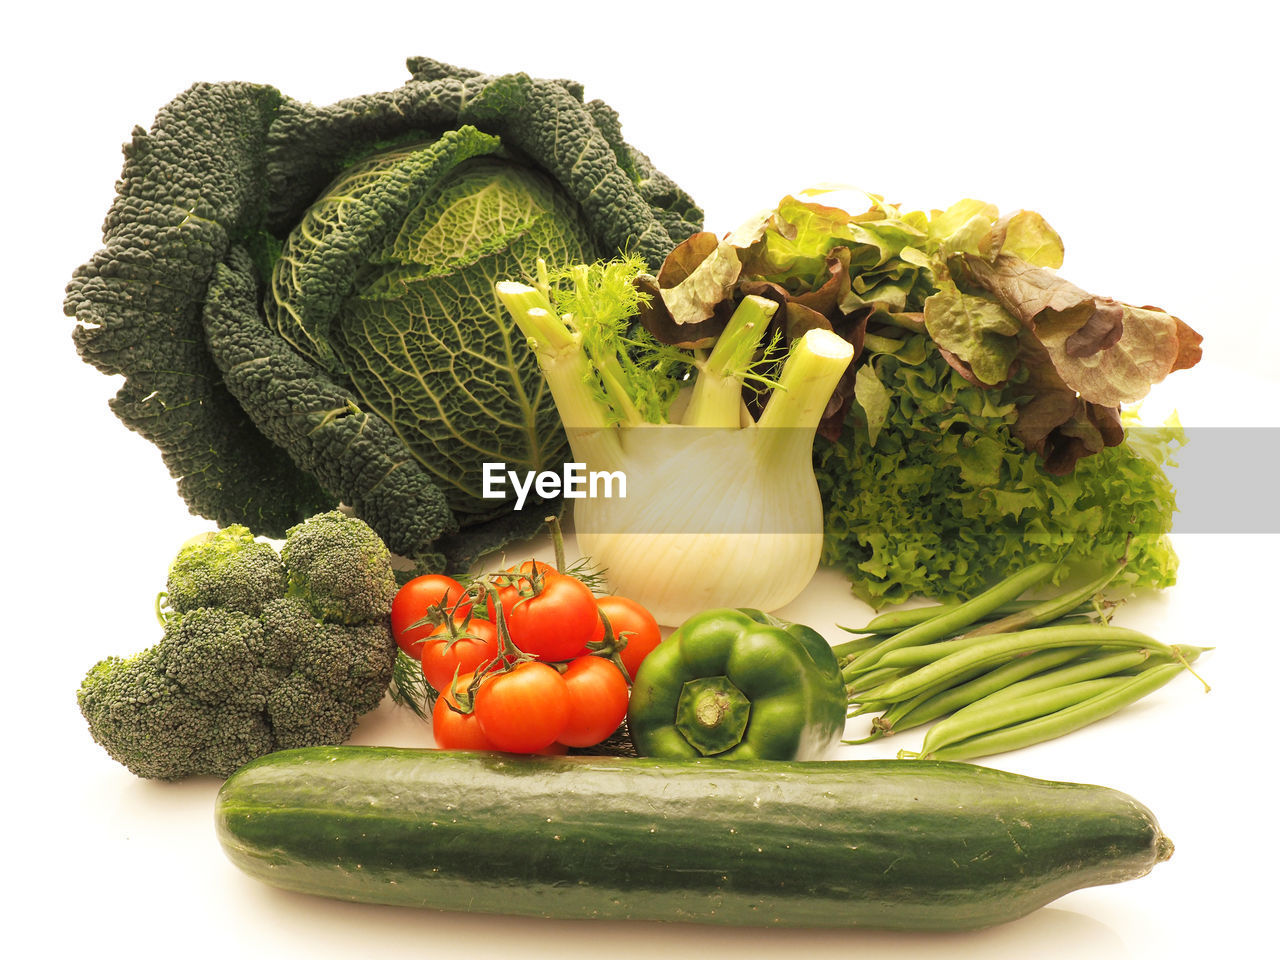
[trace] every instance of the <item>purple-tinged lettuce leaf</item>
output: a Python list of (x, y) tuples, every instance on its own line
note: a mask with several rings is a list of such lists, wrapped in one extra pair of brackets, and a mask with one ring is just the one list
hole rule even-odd
[(726, 241), (719, 240), (710, 232), (699, 232), (679, 244), (665, 260), (657, 277), (660, 297), (673, 321), (681, 325), (698, 324), (714, 316), (718, 304), (730, 297), (742, 268), (736, 248)]
[(1062, 382), (1088, 403), (1111, 408), (1138, 401), (1173, 370), (1191, 367), (1200, 359), (1200, 336), (1179, 319), (1156, 308), (1134, 306), (1090, 294), (1053, 273), (1007, 254), (999, 254), (992, 263), (968, 253), (949, 260), (953, 274), (988, 292), (1031, 332), (1044, 350)]
[(1018, 417), (1011, 427), (1012, 435), (1041, 457), (1046, 473), (1059, 476), (1070, 473), (1081, 458), (1098, 453), (1106, 447), (1119, 445), (1125, 439), (1118, 408), (1086, 402), (1061, 380), (1047, 353), (1030, 334), (1024, 333), (1020, 339), (1022, 350), (1019, 355), (1019, 366), (1025, 379), (1018, 389), (1024, 394), (1018, 405)]
[(732, 312), (732, 301), (725, 301), (718, 304), (713, 315), (707, 319), (698, 323), (679, 324), (675, 321), (662, 298), (659, 283), (656, 277), (642, 274), (635, 279), (636, 286), (645, 296), (638, 304), (638, 317), (643, 327), (661, 344), (683, 347), (687, 349), (704, 348), (712, 345), (725, 327)]
[[(1200, 360), (1200, 337), (1182, 321), (1158, 308), (1134, 306), (1089, 293), (1057, 275), (1064, 252), (1061, 238), (1040, 214), (1022, 209), (1002, 217), (995, 205), (967, 198), (943, 210), (903, 212), (879, 196), (845, 188), (817, 188), (784, 197), (775, 209), (756, 215), (722, 240), (700, 233), (675, 249), (654, 285), (662, 299), (641, 315), (646, 326), (660, 342), (709, 345), (743, 296), (754, 293), (779, 303), (771, 329), (783, 347), (813, 327), (831, 329), (850, 340), (859, 358), (865, 337), (901, 338), (902, 331), (927, 334), (932, 356), (979, 390), (1004, 391), (1009, 410), (1007, 437), (1039, 456), (1048, 475), (1068, 475), (1080, 460), (1123, 442), (1119, 407), (1143, 398), (1155, 382)], [(850, 415), (862, 430), (879, 431), (878, 370), (860, 376), (857, 358), (834, 392), (818, 432), (828, 440), (838, 440)], [(987, 476), (992, 447), (969, 440), (964, 464), (970, 476)], [(748, 410), (759, 411), (767, 397), (767, 388), (755, 387), (747, 395)], [(876, 409), (870, 421), (860, 403), (864, 397)]]

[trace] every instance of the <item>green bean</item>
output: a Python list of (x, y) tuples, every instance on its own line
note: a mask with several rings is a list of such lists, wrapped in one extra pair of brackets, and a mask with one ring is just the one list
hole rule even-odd
[(1090, 647), (1065, 647), (1027, 654), (992, 670), (984, 670), (968, 682), (944, 680), (911, 699), (900, 701), (886, 712), (886, 722), (894, 732), (910, 729), (951, 713), (1020, 680), (1070, 661), (1088, 652)]
[[(838, 629), (855, 634), (888, 636), (924, 622), (941, 614), (953, 611), (962, 605), (960, 601), (928, 605), (880, 614), (861, 628), (837, 625)], [(995, 620), (1027, 610), (1044, 602), (1032, 600), (1016, 600), (1001, 605), (978, 619), (974, 622)], [(1076, 609), (1067, 612), (1084, 613), (1092, 609), (1092, 604), (1081, 604)]]
[(960, 710), (931, 727), (925, 737), (920, 753), (922, 757), (936, 757), (937, 751), (962, 741), (1055, 713), (1129, 683), (1129, 678), (1117, 677), (1102, 677), (1056, 687), (1033, 694), (1009, 698), (1003, 698), (990, 702), (991, 698), (984, 698)]
[(891, 650), (882, 655), (875, 663), (863, 669), (868, 670), (890, 668), (911, 670), (919, 668), (981, 641), (982, 637), (971, 640), (954, 639)]
[[(1069, 662), (1089, 653), (1090, 647), (1066, 647), (1033, 653), (1009, 662), (974, 679), (954, 686), (944, 682), (930, 689), (943, 691), (928, 697), (929, 691), (910, 699), (886, 706), (883, 715), (872, 723), (886, 735), (910, 729), (957, 711), (984, 698), (998, 700), (1007, 690), (1017, 688), (1017, 682), (1028, 677), (1043, 678), (1051, 685), (1088, 679), (1101, 675), (1132, 676), (1134, 670), (1146, 670), (1168, 663), (1165, 659), (1152, 661), (1147, 650), (1090, 656), (1074, 664)], [(1207, 648), (1179, 646), (1173, 648), (1181, 654), (1176, 659), (1187, 664), (1195, 661)], [(1050, 669), (1064, 663), (1070, 664), (1059, 671)], [(1023, 687), (1021, 693), (1033, 692), (1031, 688)]]
[(908, 699), (945, 678), (952, 678), (979, 667), (995, 666), (1022, 655), (1044, 649), (1084, 645), (1097, 647), (1144, 648), (1161, 651), (1176, 659), (1176, 652), (1148, 635), (1124, 628), (1086, 624), (1042, 627), (1013, 633), (991, 635), (972, 645), (934, 661), (897, 679), (862, 692), (865, 700), (887, 700), (896, 701)]
[(833, 651), (836, 655), (837, 659), (843, 665), (858, 654), (874, 646), (879, 641), (873, 635), (854, 639), (833, 647)]
[(852, 665), (862, 668), (874, 663), (886, 652), (903, 647), (933, 642), (952, 635), (995, 609), (1048, 579), (1057, 567), (1055, 563), (1035, 563), (1010, 576), (977, 596), (953, 609), (886, 638), (858, 655)]
[(885, 710), (890, 705), (882, 702), (872, 702), (860, 703), (850, 700), (851, 709), (846, 712), (846, 718), (851, 718)]
[(874, 686), (885, 683), (903, 676), (906, 671), (896, 668), (872, 668), (867, 672), (861, 674), (851, 673), (843, 674), (850, 699), (854, 698), (859, 693)]
[(1081, 604), (1085, 604), (1109, 585), (1124, 568), (1126, 562), (1122, 561), (1118, 566), (1076, 589), (1034, 605), (1027, 609), (985, 624), (963, 635), (969, 637), (1012, 632), (1049, 623), (1067, 615)]
[(923, 700), (945, 688), (945, 684), (941, 686), (924, 691), (911, 700), (900, 703), (873, 701), (864, 702), (858, 709), (847, 714), (848, 718), (872, 712), (882, 712), (882, 716), (873, 719), (871, 735), (864, 739), (843, 741), (852, 744), (860, 744), (894, 732), (893, 719), (894, 713), (906, 711), (912, 705)]
[[(1202, 683), (1207, 693), (1210, 689), (1209, 685), (1191, 666), (1199, 657), (1203, 653), (1214, 648), (1210, 647), (1197, 647), (1186, 645), (1173, 645), (1171, 649), (1174, 653), (1173, 660), (1179, 664)], [(1168, 660), (1162, 656), (1120, 672), (1120, 675), (1131, 676), (1137, 676), (1144, 672), (1163, 666)]]
[[(890, 651), (880, 658), (873, 666), (865, 669), (882, 668), (894, 668), (906, 670), (917, 669), (942, 658), (978, 644), (994, 634), (965, 634), (957, 638)], [(1085, 625), (1094, 623), (1093, 619), (1082, 617), (1068, 617), (1059, 621), (1059, 625)], [(850, 676), (858, 675), (856, 670), (851, 670)], [(1020, 631), (1008, 631), (1014, 633)]]
[(1169, 682), (1186, 668), (1183, 663), (1165, 663), (1143, 671), (1101, 694), (1051, 714), (976, 736), (938, 750), (931, 755), (930, 759), (963, 761), (1015, 750), (1067, 734), (1106, 717), (1155, 691)]
[(884, 736), (890, 735), (895, 732), (898, 715), (909, 712), (915, 705), (925, 700), (933, 693), (933, 688), (923, 692), (910, 700), (894, 703), (880, 703), (879, 707), (882, 711), (880, 716), (873, 718), (869, 735), (861, 740), (842, 741), (851, 744), (866, 743)]
[(987, 704), (1010, 698), (1014, 698), (1047, 690), (1053, 687), (1112, 675), (1147, 663), (1152, 654), (1149, 648), (1114, 652), (1085, 659), (1003, 687), (993, 692), (979, 702)]

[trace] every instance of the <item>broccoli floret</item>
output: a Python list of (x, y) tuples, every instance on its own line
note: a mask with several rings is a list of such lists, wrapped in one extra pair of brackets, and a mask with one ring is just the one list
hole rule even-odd
[[(390, 657), (383, 638), (383, 628), (379, 625), (345, 625), (325, 623), (320, 625), (313, 642), (299, 655), (294, 664), (295, 672), (313, 681), (319, 688), (339, 701), (372, 709), (378, 702), (394, 667), (394, 650)], [(373, 702), (368, 702), (379, 680), (382, 688)]]
[(214, 707), (231, 704), (259, 709), (274, 682), (255, 650), (263, 649), (263, 628), (256, 618), (232, 608), (202, 607), (173, 617), (166, 624), (164, 636), (157, 648), (160, 664), (166, 677), (191, 698)]
[(362, 623), (388, 610), (396, 589), (389, 553), (376, 533), (366, 524), (336, 511), (314, 517), (288, 530), (281, 555), (288, 572), (288, 592), (307, 603), (317, 618), (347, 624)]
[(300, 653), (313, 641), (317, 624), (309, 608), (299, 599), (292, 597), (281, 597), (264, 605), (262, 612), (258, 618), (263, 627), (262, 647), (259, 653), (262, 663), (269, 668), (290, 671)]
[(269, 544), (257, 542), (245, 528), (230, 528), (184, 546), (170, 569), (168, 615), (161, 640), (133, 658), (108, 657), (89, 670), (78, 692), (79, 705), (95, 740), (137, 776), (170, 781), (193, 775), (225, 776), (255, 757), (281, 748), (339, 743), (348, 739), (360, 717), (381, 702), (393, 672), (397, 648), (390, 631), (389, 612), (396, 585), (387, 549), (363, 521), (334, 512), (290, 530), (283, 560)]
[(174, 611), (185, 612), (201, 607), (224, 607), (255, 615), (260, 612), (264, 603), (281, 595), (286, 581), (285, 570), (280, 558), (269, 544), (257, 541), (246, 526), (233, 525), (215, 533), (194, 538), (183, 546), (170, 568), (167, 583), (167, 602)]
[(191, 695), (165, 673), (164, 640), (158, 645), (130, 659), (112, 657), (100, 662), (90, 670), (79, 690), (79, 704), (94, 737), (117, 760), (139, 777), (172, 780), (195, 774), (209, 774), (225, 777), (247, 761), (274, 749), (274, 735), (262, 712), (232, 703), (215, 708)]
[(354, 727), (351, 710), (305, 675), (295, 674), (274, 690), (268, 702), (267, 708), (279, 749), (285, 749), (313, 745), (317, 742), (328, 743), (341, 743), (349, 737)]

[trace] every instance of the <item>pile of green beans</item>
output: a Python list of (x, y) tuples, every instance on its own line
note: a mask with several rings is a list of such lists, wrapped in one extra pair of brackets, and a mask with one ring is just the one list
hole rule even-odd
[(1068, 733), (1105, 717), (1157, 690), (1191, 665), (1206, 648), (1167, 645), (1143, 633), (1106, 623), (1107, 606), (1098, 597), (1123, 568), (1123, 563), (1086, 584), (1044, 601), (1019, 601), (1021, 595), (1046, 583), (1057, 568), (1052, 563), (1037, 563), (1020, 570), (971, 600), (879, 615), (863, 628), (840, 628), (862, 636), (835, 647), (851, 707), (850, 716), (876, 713), (869, 736), (848, 743), (862, 743), (934, 721), (919, 752), (901, 751), (899, 755), (948, 760), (968, 760), (1017, 749)]

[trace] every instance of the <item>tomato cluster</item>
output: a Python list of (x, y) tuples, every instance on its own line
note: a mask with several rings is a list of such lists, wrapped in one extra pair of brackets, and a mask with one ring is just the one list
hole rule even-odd
[(661, 640), (659, 625), (642, 605), (618, 596), (597, 597), (583, 581), (540, 561), (529, 561), (488, 577), (469, 590), (448, 576), (430, 575), (411, 580), (397, 593), (392, 606), (392, 630), (403, 652), (421, 662), (424, 679), (438, 695), (431, 716), (436, 746), (447, 749), (485, 749), (516, 753), (563, 752), (570, 747), (590, 747), (610, 737), (626, 716), (631, 682), (641, 661)]

